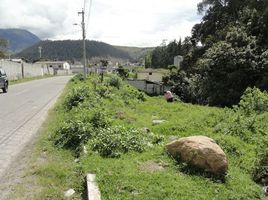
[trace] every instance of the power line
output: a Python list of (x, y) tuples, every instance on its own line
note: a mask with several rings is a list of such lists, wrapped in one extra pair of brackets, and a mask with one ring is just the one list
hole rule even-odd
[(90, 0), (89, 4), (88, 15), (86, 26), (86, 32), (87, 32), (89, 25), (91, 13), (92, 5), (92, 0)]

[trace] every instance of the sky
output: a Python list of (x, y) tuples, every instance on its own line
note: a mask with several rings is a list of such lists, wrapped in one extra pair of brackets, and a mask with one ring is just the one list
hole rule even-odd
[(95, 40), (105, 42), (113, 45), (130, 46), (147, 47), (160, 45), (163, 40), (171, 41), (171, 40), (183, 38), (191, 35), (191, 29), (193, 25), (200, 22), (202, 16), (197, 14), (197, 4), (202, 0), (11, 0), (0, 0), (0, 28), (20, 28), (28, 30), (35, 34), (42, 39), (60, 40), (69, 39), (82, 39), (81, 24), (82, 17), (77, 14), (85, 7), (86, 38), (90, 40)]

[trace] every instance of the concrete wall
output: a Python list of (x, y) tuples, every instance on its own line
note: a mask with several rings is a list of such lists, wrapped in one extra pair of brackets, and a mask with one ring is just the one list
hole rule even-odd
[(126, 82), (139, 90), (144, 91), (146, 90), (146, 81), (144, 80), (129, 80)]
[(170, 87), (168, 86), (158, 84), (154, 83), (148, 83), (144, 80), (128, 80), (127, 82), (134, 87), (150, 95), (163, 95), (165, 90), (170, 90)]
[(162, 73), (154, 72), (149, 73), (151, 72), (138, 72), (137, 75), (137, 79), (143, 79), (152, 81), (156, 81), (161, 82), (163, 77), (163, 74)]
[(29, 77), (42, 76), (48, 74), (53, 74), (53, 69), (50, 69), (45, 67), (40, 64), (31, 64), (23, 62), (22, 63), (12, 62), (13, 61), (0, 60), (0, 67), (4, 69), (6, 72), (8, 76), (9, 80), (14, 80), (22, 78), (24, 73), (24, 77)]

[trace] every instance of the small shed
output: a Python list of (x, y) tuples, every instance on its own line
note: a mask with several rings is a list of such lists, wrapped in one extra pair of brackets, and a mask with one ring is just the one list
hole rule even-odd
[(164, 86), (162, 82), (156, 82), (148, 80), (140, 80), (136, 79), (132, 80), (133, 79), (128, 79), (128, 83), (139, 90), (143, 91), (148, 94), (151, 95), (163, 95), (165, 90), (169, 90), (171, 88), (168, 86)]

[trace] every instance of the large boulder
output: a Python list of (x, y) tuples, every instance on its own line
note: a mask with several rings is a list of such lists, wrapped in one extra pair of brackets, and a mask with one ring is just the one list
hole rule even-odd
[(208, 137), (204, 136), (193, 136), (189, 137), (181, 138), (170, 143), (166, 145), (167, 150), (170, 155), (176, 159), (177, 158), (192, 165), (210, 172), (217, 174), (225, 174), (228, 168), (228, 164), (226, 156), (222, 149), (218, 146), (214, 140)]

